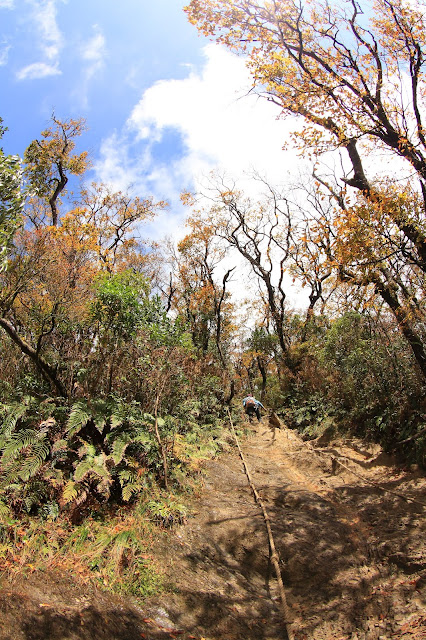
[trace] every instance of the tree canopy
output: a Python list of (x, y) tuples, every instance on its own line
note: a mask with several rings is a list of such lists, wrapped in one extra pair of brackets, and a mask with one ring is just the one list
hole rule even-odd
[[(422, 372), (426, 377), (426, 354), (423, 329), (425, 312), (419, 301), (423, 296), (426, 267), (426, 144), (422, 111), (425, 88), (424, 64), (425, 20), (421, 7), (385, 0), (359, 3), (352, 0), (346, 3), (328, 2), (299, 3), (292, 0), (261, 2), (250, 0), (192, 0), (186, 9), (189, 18), (201, 31), (246, 57), (256, 90), (281, 108), (283, 117), (289, 114), (299, 116), (304, 125), (294, 133), (303, 150), (318, 159), (324, 151), (345, 150), (351, 171), (343, 176), (325, 176), (318, 167), (314, 172), (316, 193), (309, 204), (311, 219), (307, 227), (304, 256), (309, 256), (313, 267), (319, 251), (326, 259), (325, 274), (330, 267), (340, 280), (348, 282), (367, 295), (372, 288), (389, 306), (410, 346)], [(389, 171), (373, 173), (371, 160), (379, 148), (389, 163)], [(331, 209), (324, 206), (324, 200), (333, 202)]]
[[(0, 148), (0, 271), (4, 270), (7, 264), (7, 252), (10, 247), (13, 236), (22, 221), (22, 211), (24, 204), (23, 182), (21, 161), (19, 156), (5, 155)], [(2, 121), (0, 118), (0, 140), (4, 132), (2, 125)]]

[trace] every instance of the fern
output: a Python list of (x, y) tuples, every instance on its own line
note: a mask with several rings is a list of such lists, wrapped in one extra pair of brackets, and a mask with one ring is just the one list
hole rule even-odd
[(94, 475), (98, 477), (102, 480), (111, 483), (112, 481), (111, 475), (106, 466), (107, 458), (103, 453), (97, 456), (88, 456), (79, 463), (76, 468), (74, 474), (74, 480), (77, 482), (81, 482), (86, 479), (90, 475)]
[[(123, 501), (127, 502), (146, 489), (153, 474), (159, 473), (161, 466), (160, 452), (154, 434), (155, 416), (144, 412), (139, 403), (112, 397), (100, 399), (81, 400), (73, 404), (69, 413), (66, 406), (57, 407), (50, 399), (41, 407), (38, 401), (27, 399), (19, 403), (0, 405), (0, 442), (1, 446), (0, 473), (0, 496), (5, 504), (10, 499), (11, 508), (17, 513), (24, 510), (54, 519), (58, 505), (78, 505), (83, 503), (93, 494), (109, 500), (114, 479), (119, 484)], [(166, 434), (174, 438), (174, 455), (170, 460), (170, 478), (178, 470), (195, 468), (199, 460), (215, 454), (221, 443), (208, 444), (204, 427), (188, 422), (176, 421), (170, 416), (157, 419), (157, 426)], [(176, 519), (176, 514), (160, 515), (166, 521)], [(82, 433), (83, 428), (88, 437), (86, 442)]]
[(25, 482), (37, 474), (43, 465), (44, 462), (49, 453), (49, 445), (44, 441), (36, 443), (32, 446), (31, 455), (25, 458), (21, 466), (19, 477)]
[(111, 428), (115, 428), (123, 423), (126, 416), (126, 412), (124, 408), (118, 401), (109, 399), (105, 400), (96, 400), (89, 404), (87, 401), (80, 401), (74, 404), (67, 422), (67, 430), (70, 437), (76, 434), (91, 420), (101, 435), (108, 421), (111, 425)]
[(32, 478), (23, 485), (21, 482), (19, 485), (11, 485), (8, 487), (9, 499), (15, 508), (22, 509), (28, 513), (39, 510), (41, 504), (45, 504), (49, 499), (49, 490), (43, 480), (38, 477)]
[(30, 494), (25, 496), (23, 499), (23, 504), (26, 512), (29, 513), (31, 512), (32, 508), (38, 505), (38, 498), (35, 494), (31, 493)]
[(45, 453), (44, 458), (46, 457), (49, 451), (48, 445), (44, 435), (33, 429), (22, 429), (16, 433), (12, 433), (4, 449), (2, 459), (2, 464), (5, 465), (12, 460), (16, 459), (21, 454), (24, 449), (36, 446), (44, 442)]
[(162, 500), (152, 500), (147, 503), (147, 507), (154, 520), (166, 527), (171, 527), (176, 523), (182, 524), (185, 520), (187, 513), (187, 507), (184, 505), (176, 502), (170, 498)]
[(123, 434), (114, 441), (112, 447), (112, 457), (115, 464), (117, 465), (123, 460), (126, 449), (131, 442), (132, 442), (132, 438), (128, 433)]
[(133, 468), (128, 466), (120, 471), (118, 474), (119, 481), (122, 489), (122, 499), (127, 503), (131, 498), (131, 497), (146, 488), (146, 477), (140, 474), (141, 470), (137, 463), (132, 461)]
[(152, 445), (153, 441), (152, 437), (147, 433), (142, 431), (137, 434), (134, 439), (134, 442), (138, 444), (143, 445), (145, 446), (150, 445), (148, 448)]
[(82, 446), (78, 449), (78, 452), (79, 458), (84, 458), (82, 457), (86, 455), (93, 458), (96, 454), (96, 450), (95, 446), (84, 441)]
[(115, 425), (120, 419), (119, 415), (116, 415), (115, 411), (116, 411), (119, 404), (116, 400), (111, 399), (105, 400), (97, 400), (93, 403), (92, 416), (95, 426), (101, 434), (104, 429), (106, 424), (113, 419)]
[(128, 483), (122, 490), (122, 497), (123, 501), (128, 502), (134, 493), (136, 492), (135, 486), (136, 485)]
[(59, 515), (59, 506), (57, 502), (49, 502), (46, 504), (42, 506), (41, 513), (42, 517), (52, 520), (56, 520)]
[(111, 428), (114, 429), (123, 424), (123, 416), (119, 415), (120, 414), (113, 413), (110, 418)]
[(20, 461), (16, 460), (6, 465), (2, 465), (1, 476), (0, 490), (3, 491), (15, 490), (17, 488), (22, 488), (20, 481), (19, 474), (21, 467)]
[(11, 516), (11, 512), (9, 507), (1, 500), (0, 501), (0, 517), (3, 518), (10, 518)]
[(128, 404), (121, 401), (114, 401), (113, 407), (111, 411), (110, 418), (111, 429), (116, 429), (116, 428), (125, 424), (129, 425), (133, 425), (134, 419), (132, 413), (134, 413), (134, 408), (133, 404)]
[(139, 479), (135, 482), (129, 483), (125, 485), (122, 489), (122, 499), (127, 503), (131, 498), (131, 497), (146, 488), (146, 481)]
[(16, 402), (9, 405), (1, 405), (1, 413), (4, 414), (0, 427), (0, 448), (3, 448), (5, 443), (8, 439), (15, 428), (19, 420), (24, 416), (28, 409), (28, 399), (24, 402)]
[(119, 471), (118, 475), (120, 483), (123, 487), (123, 482), (130, 482), (134, 481), (137, 476), (137, 469), (135, 468), (131, 468), (127, 467)]
[(69, 437), (73, 436), (81, 430), (89, 421), (92, 417), (87, 405), (87, 401), (81, 401), (74, 404), (71, 410), (66, 426)]
[(85, 452), (85, 456), (77, 465), (74, 472), (74, 482), (80, 484), (84, 483), (90, 476), (94, 476), (97, 480), (96, 487), (99, 493), (108, 499), (110, 492), (110, 487), (113, 480), (107, 464), (111, 464), (112, 460), (103, 453), (96, 455), (95, 446), (84, 443), (84, 446), (80, 448), (80, 458)]
[(62, 487), (64, 484), (64, 475), (62, 470), (51, 467), (46, 470), (43, 475), (44, 479), (47, 481), (50, 486), (56, 489)]
[(99, 433), (103, 434), (102, 433), (106, 424), (108, 420), (108, 417), (104, 415), (95, 415), (94, 414), (93, 419), (95, 426), (99, 432)]
[(77, 499), (78, 494), (77, 485), (73, 480), (69, 480), (65, 486), (64, 490), (62, 494), (62, 499), (65, 505)]
[(91, 458), (87, 459), (87, 458), (80, 462), (77, 466), (74, 473), (74, 478), (76, 482), (81, 482), (89, 475), (94, 471), (93, 459)]
[(143, 416), (144, 419), (148, 424), (153, 425), (155, 424), (155, 418), (153, 415), (146, 413), (144, 413)]
[[(18, 496), (22, 490), (22, 484), (21, 482), (17, 483), (11, 482), (9, 484), (5, 483), (4, 488), (2, 485), (2, 489), (5, 494), (7, 491), (7, 498), (10, 505), (12, 506), (11, 503), (12, 503), (11, 496)], [(17, 473), (15, 473), (15, 478), (17, 475)]]
[(60, 439), (60, 440), (55, 441), (52, 447), (52, 452), (56, 452), (63, 451), (68, 449), (69, 445), (68, 441), (64, 439)]
[(81, 494), (80, 492), (75, 502), (76, 506), (80, 506), (82, 504), (86, 501), (88, 497), (88, 493), (87, 489), (83, 486), (79, 487), (81, 490)]

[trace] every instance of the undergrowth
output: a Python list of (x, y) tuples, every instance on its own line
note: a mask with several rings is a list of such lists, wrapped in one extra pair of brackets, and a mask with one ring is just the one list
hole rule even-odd
[[(155, 543), (162, 530), (184, 523), (188, 515), (187, 498), (198, 486), (203, 461), (229, 447), (229, 435), (218, 415), (201, 414), (197, 407), (186, 408), (186, 416), (165, 414), (162, 418), (147, 414), (139, 404), (112, 397), (93, 401), (80, 401), (67, 408), (52, 399), (42, 401), (28, 396), (0, 406), (0, 572), (4, 575), (21, 575), (54, 570), (77, 576), (81, 581), (92, 583), (105, 590), (144, 598), (160, 591), (162, 580), (154, 560)], [(167, 459), (168, 488), (165, 487), (161, 451), (155, 433), (156, 427)]]
[(18, 401), (0, 405), (0, 515), (12, 517), (29, 515), (54, 518), (61, 514), (70, 514), (73, 519), (84, 517), (88, 510), (107, 505), (133, 504), (140, 496), (150, 494), (153, 485), (162, 484), (167, 488), (181, 490), (188, 484), (190, 477), (198, 473), (203, 460), (212, 457), (227, 446), (227, 435), (217, 414), (210, 422), (201, 422), (199, 413), (187, 411), (186, 416), (166, 414), (160, 417), (147, 413), (140, 404), (111, 396), (104, 399), (78, 401), (67, 409), (51, 399), (42, 401), (32, 397), (24, 397)]
[(91, 583), (104, 590), (144, 598), (160, 592), (163, 586), (161, 576), (154, 559), (155, 544), (162, 529), (171, 527), (184, 521), (188, 514), (184, 496), (168, 495), (158, 489), (150, 496), (144, 496), (133, 506), (120, 509), (113, 513), (109, 510), (91, 514), (82, 522), (74, 525), (69, 517), (23, 517), (16, 519), (5, 517), (0, 525), (0, 572), (10, 577), (54, 570), (76, 576), (84, 583)]
[(332, 322), (318, 337), (315, 333), (304, 345), (295, 345), (291, 351), (293, 369), (287, 371), (285, 376), (272, 378), (266, 392), (265, 400), (289, 427), (296, 429), (306, 438), (316, 438), (324, 434), (351, 436), (380, 444), (387, 453), (395, 454), (402, 462), (417, 463), (426, 468), (426, 390), (423, 379), (405, 343), (397, 334), (393, 334), (385, 322), (379, 323), (359, 313), (350, 312)]

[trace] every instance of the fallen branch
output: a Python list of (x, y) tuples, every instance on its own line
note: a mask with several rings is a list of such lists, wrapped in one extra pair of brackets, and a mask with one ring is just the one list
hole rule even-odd
[(397, 444), (398, 445), (404, 444), (413, 440), (415, 440), (423, 434), (426, 433), (426, 427), (420, 430), (420, 431), (408, 438), (402, 441), (398, 441)]

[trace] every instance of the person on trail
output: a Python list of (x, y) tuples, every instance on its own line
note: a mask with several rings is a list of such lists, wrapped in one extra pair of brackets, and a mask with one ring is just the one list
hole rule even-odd
[(254, 414), (260, 423), (261, 417), (260, 408), (264, 408), (263, 404), (258, 400), (251, 394), (243, 399), (243, 406), (248, 417), (251, 423)]

